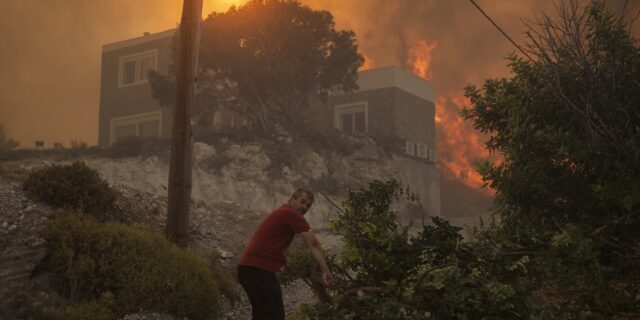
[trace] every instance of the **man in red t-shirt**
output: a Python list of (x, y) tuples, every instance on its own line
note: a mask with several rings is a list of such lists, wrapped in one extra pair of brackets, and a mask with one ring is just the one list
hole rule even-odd
[(249, 243), (243, 253), (238, 264), (238, 278), (248, 297), (252, 306), (252, 320), (284, 319), (284, 310), (281, 289), (274, 273), (280, 271), (286, 264), (285, 251), (296, 233), (301, 234), (314, 258), (320, 267), (324, 284), (328, 286), (332, 284), (333, 279), (325, 260), (321, 246), (303, 215), (307, 212), (313, 202), (313, 194), (305, 189), (297, 189), (286, 204), (276, 209), (265, 218), (256, 230)]

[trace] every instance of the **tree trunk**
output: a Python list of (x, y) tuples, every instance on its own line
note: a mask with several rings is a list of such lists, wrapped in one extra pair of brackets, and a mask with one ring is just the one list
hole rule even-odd
[(191, 197), (192, 153), (192, 137), (191, 118), (195, 103), (197, 74), (199, 36), (202, 5), (202, 0), (184, 0), (182, 17), (180, 27), (180, 48), (176, 80), (177, 85), (175, 106), (174, 110), (171, 149), (171, 157), (168, 187), (167, 219), (165, 233), (170, 240), (182, 247), (187, 247), (189, 243), (189, 211)]

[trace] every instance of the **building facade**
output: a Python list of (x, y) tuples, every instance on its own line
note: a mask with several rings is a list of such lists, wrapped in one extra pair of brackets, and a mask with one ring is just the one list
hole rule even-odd
[(147, 73), (152, 70), (166, 74), (171, 61), (171, 43), (175, 29), (153, 34), (147, 34), (143, 36), (105, 45), (102, 49), (99, 119), (99, 134), (98, 145), (103, 146), (111, 145), (120, 138), (131, 135), (143, 137), (168, 137), (171, 128), (169, 108), (162, 107), (152, 98)]
[[(358, 72), (359, 89), (351, 93), (331, 95), (326, 103), (314, 101), (304, 114), (310, 123), (322, 130), (341, 130), (347, 133), (358, 133), (391, 138), (401, 143), (405, 155), (395, 159), (401, 181), (420, 197), (423, 208), (431, 215), (440, 216), (440, 199), (439, 174), (435, 144), (435, 89), (431, 82), (397, 67), (385, 67)], [(150, 69), (166, 75), (171, 61), (171, 44), (175, 29), (104, 45), (102, 49), (102, 57), (99, 132), (99, 146), (108, 146), (127, 136), (170, 138), (171, 120), (170, 108), (162, 106), (152, 98), (150, 86), (146, 76)], [(212, 122), (222, 128), (229, 126), (221, 122), (242, 122), (222, 110), (215, 113)]]
[[(398, 179), (420, 197), (422, 207), (429, 215), (440, 216), (440, 180), (435, 143), (435, 90), (432, 83), (400, 68), (394, 66), (361, 71), (358, 75), (358, 83), (359, 89), (352, 93), (331, 95), (326, 104), (315, 102), (306, 112), (306, 119), (314, 119), (309, 122), (321, 129), (329, 130), (336, 129), (351, 133), (360, 133), (376, 136), (392, 138), (400, 143), (404, 152), (403, 156), (396, 159), (395, 165), (400, 175)], [(418, 220), (421, 212), (404, 211), (407, 215), (406, 220)]]

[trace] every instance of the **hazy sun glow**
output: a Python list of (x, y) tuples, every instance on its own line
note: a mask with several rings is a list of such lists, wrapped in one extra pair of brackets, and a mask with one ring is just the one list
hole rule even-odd
[(221, 12), (225, 11), (233, 5), (238, 6), (245, 4), (249, 0), (203, 0), (203, 17), (207, 17), (210, 13), (214, 12)]

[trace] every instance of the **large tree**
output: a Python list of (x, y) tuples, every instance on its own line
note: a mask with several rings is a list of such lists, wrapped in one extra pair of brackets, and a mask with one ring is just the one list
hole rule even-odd
[[(274, 121), (298, 118), (297, 113), (308, 105), (310, 97), (326, 98), (331, 91), (350, 91), (356, 88), (357, 71), (364, 59), (358, 52), (354, 32), (346, 30), (336, 31), (332, 15), (326, 11), (317, 11), (292, 0), (253, 0), (240, 7), (232, 7), (226, 12), (212, 14), (202, 22), (200, 51), (199, 95), (197, 113), (200, 119), (209, 117), (216, 108), (225, 107), (239, 112), (265, 130), (270, 129)], [(154, 95), (160, 102), (169, 104), (173, 98), (171, 91), (171, 79), (156, 74), (151, 77)]]
[(510, 57), (512, 78), (488, 80), (482, 88), (470, 86), (466, 91), (472, 105), (464, 114), (474, 122), (476, 128), (490, 135), (487, 147), (504, 155), (504, 161), (497, 164), (486, 164), (482, 169), (483, 176), (496, 191), (497, 210), (501, 215), (503, 230), (514, 247), (535, 257), (531, 267), (542, 281), (537, 288), (554, 294), (555, 303), (578, 307), (581, 316), (610, 318), (615, 315), (640, 315), (640, 285), (637, 265), (640, 260), (640, 164), (640, 48), (630, 33), (624, 14), (615, 15), (600, 1), (590, 1), (584, 6), (577, 0), (558, 2), (558, 16), (544, 15), (529, 26), (529, 45), (524, 49), (528, 58)]

